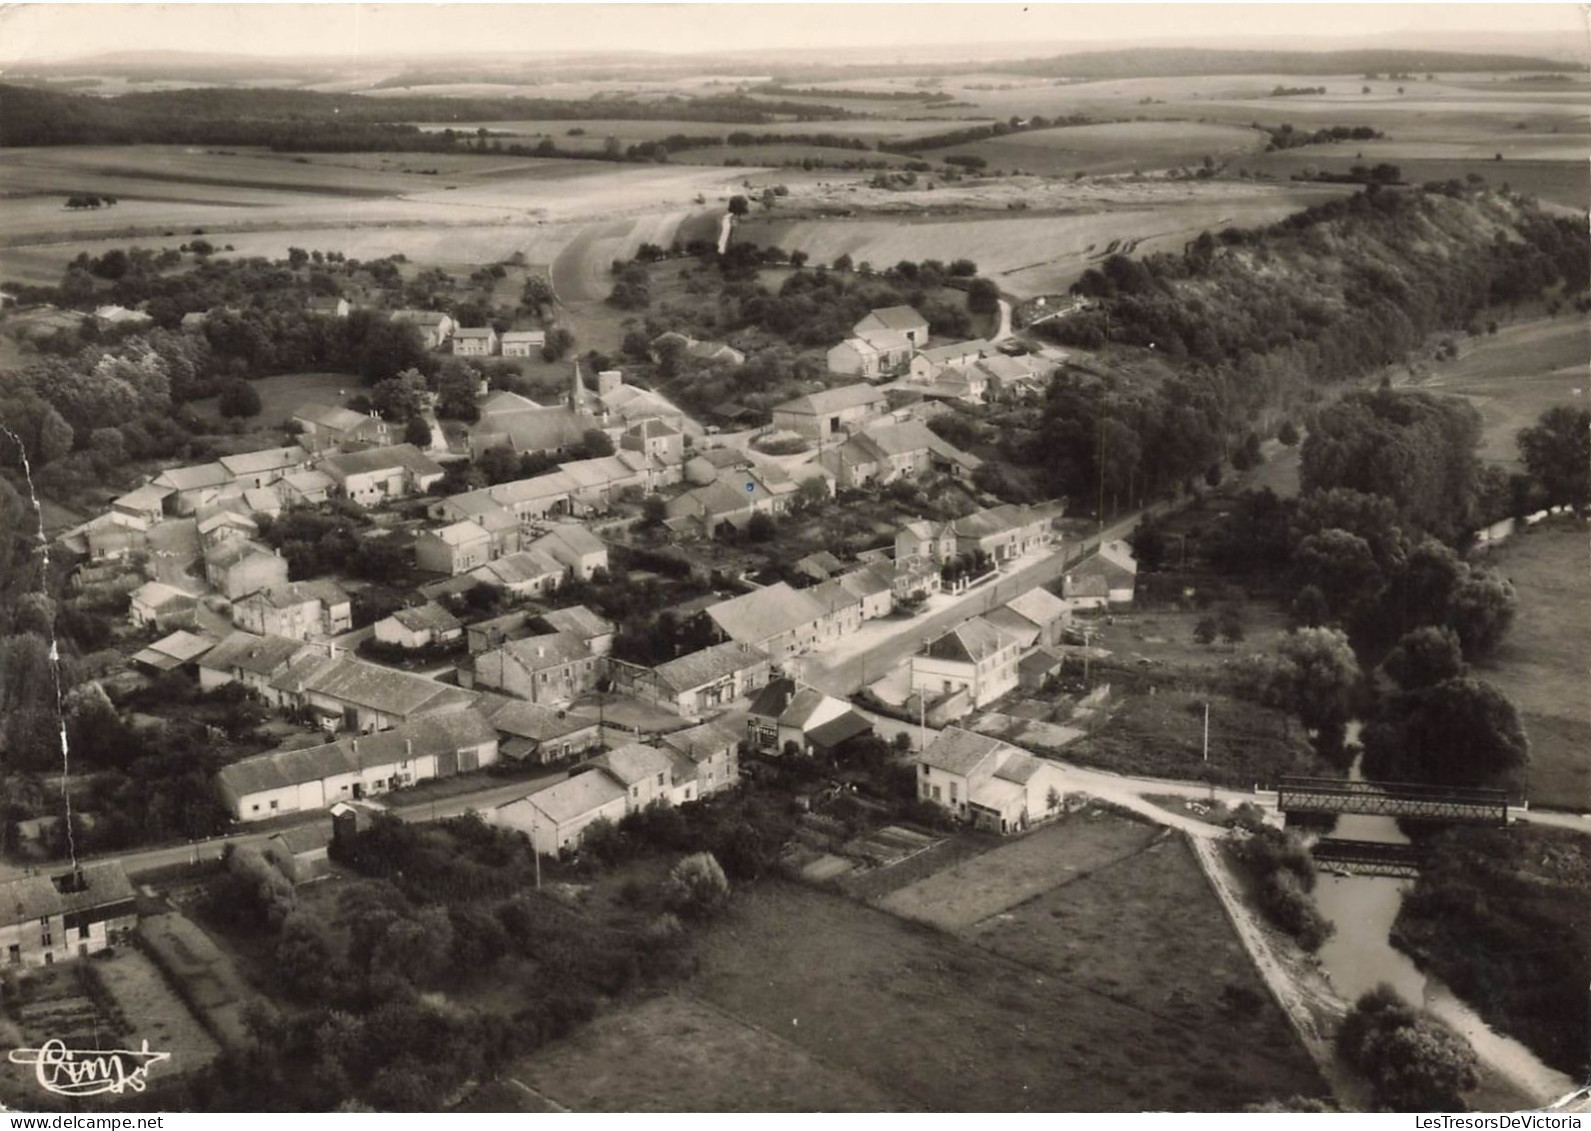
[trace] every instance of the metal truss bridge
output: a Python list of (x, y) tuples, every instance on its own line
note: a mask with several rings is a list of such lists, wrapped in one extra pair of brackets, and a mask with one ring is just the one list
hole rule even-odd
[(1422, 861), (1422, 852), (1417, 846), (1409, 844), (1330, 839), (1322, 839), (1314, 844), (1310, 852), (1322, 871), (1360, 875), (1390, 876), (1400, 878), (1417, 878)]
[(1497, 789), (1448, 789), (1408, 783), (1381, 783), (1305, 777), (1284, 777), (1277, 786), (1277, 808), (1284, 813), (1349, 814), (1377, 815), (1425, 821), (1506, 825), (1508, 818), (1507, 792)]

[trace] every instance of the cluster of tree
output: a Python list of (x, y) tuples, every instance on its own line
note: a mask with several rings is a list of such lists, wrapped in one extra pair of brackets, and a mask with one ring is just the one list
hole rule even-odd
[[(1312, 145), (1321, 145), (1351, 140), (1357, 141), (1384, 138), (1383, 132), (1368, 126), (1350, 126), (1340, 125), (1308, 131), (1296, 130), (1292, 124), (1286, 123), (1273, 127), (1264, 126), (1254, 123), (1255, 128), (1264, 130), (1270, 137), (1266, 152), (1289, 149)], [(1289, 93), (1311, 93), (1306, 87)]]
[(1582, 518), (1591, 500), (1591, 410), (1560, 405), (1545, 409), (1536, 423), (1517, 433), (1517, 446), (1530, 478), (1538, 494), (1538, 499), (1523, 498), (1514, 510), (1515, 517), (1529, 510), (1531, 502), (1538, 501), (1546, 507), (1567, 506)]
[(1388, 1110), (1401, 1112), (1468, 1111), (1461, 1094), (1479, 1084), (1476, 1055), (1466, 1040), (1431, 1015), (1417, 1012), (1392, 988), (1384, 984), (1362, 995), (1344, 1020), (1335, 1041), (1342, 1058), (1370, 1079), (1378, 1104)]
[(917, 102), (934, 103), (952, 100), (954, 96), (944, 91), (932, 90), (899, 90), (812, 88), (792, 88), (777, 82), (768, 82), (751, 88), (749, 92), (760, 95), (796, 98), (824, 97), (851, 100), (873, 100), (895, 102)]
[(614, 284), (607, 300), (608, 304), (623, 310), (643, 309), (651, 304), (649, 273), (640, 262), (615, 263), (613, 268)]
[(1271, 97), (1322, 95), (1326, 93), (1326, 88), (1322, 86), (1318, 87), (1291, 87), (1279, 84), (1269, 93)]
[(1005, 136), (1017, 132), (1095, 124), (1097, 120), (1081, 115), (1070, 115), (1063, 117), (1049, 118), (1042, 116), (1034, 116), (1028, 119), (1012, 118), (1007, 121), (998, 121), (985, 126), (967, 127), (943, 133), (890, 141), (890, 148), (893, 152), (912, 154), (947, 148)]
[(716, 642), (716, 635), (713, 623), (703, 612), (682, 618), (669, 608), (654, 613), (641, 610), (621, 623), (615, 637), (612, 653), (615, 658), (649, 667), (698, 651)]
[(376, 582), (388, 583), (406, 576), (413, 560), (396, 538), (368, 536), (369, 518), (354, 504), (332, 504), (323, 508), (312, 505), (290, 507), (275, 517), (257, 516), (260, 540), (278, 551), (287, 562), (291, 580), (307, 580), (330, 574), (345, 573)]
[(1246, 822), (1246, 836), (1234, 842), (1233, 853), (1250, 880), (1255, 897), (1266, 916), (1277, 926), (1291, 935), (1307, 951), (1316, 951), (1334, 932), (1334, 925), (1321, 914), (1310, 895), (1317, 881), (1313, 858), (1296, 834), (1278, 829), (1259, 820)]
[(617, 823), (588, 829), (582, 848), (606, 863), (616, 863), (645, 852), (659, 851), (707, 854), (722, 867), (722, 874), (738, 882), (751, 882), (773, 870), (796, 828), (795, 814), (789, 800), (767, 793), (742, 790), (711, 795), (679, 807), (657, 804), (630, 813)]
[(68, 196), (64, 206), (67, 210), (97, 209), (103, 206), (113, 206), (118, 202), (115, 197), (90, 194)]
[[(1365, 374), (1402, 359), (1435, 331), (1469, 325), (1487, 306), (1521, 301), (1554, 286), (1572, 295), (1585, 289), (1591, 270), (1591, 238), (1583, 227), (1524, 203), (1481, 193), (1458, 201), (1437, 193), (1378, 191), (1334, 199), (1261, 230), (1203, 233), (1181, 254), (1156, 254), (1137, 262), (1119, 254), (1086, 271), (1072, 290), (1095, 301), (1090, 309), (1044, 323), (1038, 331), (1062, 344), (1097, 349), (1109, 341), (1154, 348), (1161, 357), (1212, 371), (1253, 400)], [(1265, 256), (1265, 272), (1252, 269), (1255, 255)], [(1328, 256), (1331, 270), (1315, 269)]]
[(411, 123), (428, 120), (507, 121), (541, 119), (676, 119), (744, 124), (845, 119), (855, 115), (841, 108), (805, 102), (728, 95), (655, 101), (594, 99), (579, 101), (515, 98), (405, 98), (399, 103), (377, 96), (325, 94), (302, 90), (252, 88), (191, 88), (126, 94), (109, 98), (11, 85), (0, 86), (0, 135), (6, 145), (139, 144), (259, 145), (287, 151), (345, 151), (371, 149), (402, 151), (450, 151), (476, 135), (466, 131), (425, 131)]

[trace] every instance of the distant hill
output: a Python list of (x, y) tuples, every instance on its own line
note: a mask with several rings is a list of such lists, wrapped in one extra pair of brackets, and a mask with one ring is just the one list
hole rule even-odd
[(1077, 78), (1113, 78), (1243, 74), (1291, 74), (1312, 75), (1456, 72), (1567, 72), (1584, 68), (1540, 57), (1411, 50), (1350, 50), (1326, 52), (1288, 51), (1252, 51), (1176, 48), (1135, 48), (1070, 54), (998, 64), (1001, 72)]

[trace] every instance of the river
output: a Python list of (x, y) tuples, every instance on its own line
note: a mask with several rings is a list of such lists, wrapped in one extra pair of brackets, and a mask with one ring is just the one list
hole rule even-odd
[[(1336, 925), (1336, 932), (1319, 950), (1319, 957), (1340, 997), (1350, 1003), (1380, 983), (1388, 983), (1409, 1002), (1432, 1013), (1469, 1040), (1479, 1059), (1543, 1107), (1573, 1092), (1578, 1086), (1565, 1074), (1547, 1066), (1520, 1042), (1492, 1030), (1475, 1012), (1438, 979), (1419, 970), (1410, 958), (1391, 944), (1389, 936), (1403, 897), (1413, 881), (1384, 877), (1321, 874), (1314, 893), (1319, 910)], [(1387, 843), (1407, 843), (1408, 839), (1392, 817), (1348, 815), (1339, 817), (1333, 837)], [(1357, 741), (1358, 724), (1352, 724), (1348, 740)], [(1349, 776), (1361, 781), (1357, 761)]]

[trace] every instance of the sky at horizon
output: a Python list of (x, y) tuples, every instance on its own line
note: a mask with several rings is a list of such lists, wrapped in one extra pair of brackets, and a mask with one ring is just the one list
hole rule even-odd
[[(606, 50), (693, 53), (861, 47), (880, 41), (892, 49), (1007, 44), (1125, 45), (1183, 40), (1200, 46), (1289, 45), (1297, 49), (1372, 46), (1376, 38), (1490, 32), (1514, 42), (1526, 34), (1569, 38), (1584, 49), (1587, 15), (1578, 3), (1193, 4), (1119, 3), (804, 4), (794, 3), (674, 4), (350, 4), (126, 4), (24, 3), (0, 7), (0, 63), (79, 58), (112, 52), (177, 51), (267, 56), (283, 59), (348, 56), (436, 56), (540, 50), (558, 54)], [(490, 35), (473, 37), (470, 29), (489, 29)]]

